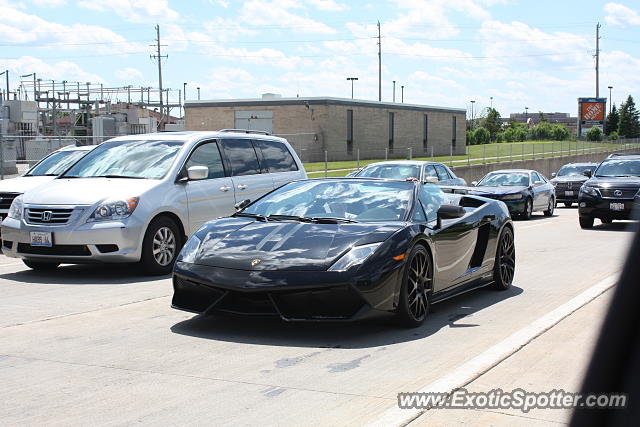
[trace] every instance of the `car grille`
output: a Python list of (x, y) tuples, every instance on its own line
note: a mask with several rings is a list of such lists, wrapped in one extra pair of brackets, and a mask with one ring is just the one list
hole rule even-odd
[(67, 223), (73, 212), (73, 208), (25, 208), (25, 218), (27, 223), (34, 224), (49, 224), (62, 225)]
[(13, 201), (20, 193), (0, 193), (0, 209), (9, 209), (11, 204)]
[(580, 188), (582, 184), (581, 182), (557, 182), (556, 189), (557, 190), (569, 190), (578, 191)]
[(607, 188), (600, 188), (599, 190), (603, 198), (627, 199), (633, 199), (639, 189), (631, 189), (627, 188), (623, 189)]

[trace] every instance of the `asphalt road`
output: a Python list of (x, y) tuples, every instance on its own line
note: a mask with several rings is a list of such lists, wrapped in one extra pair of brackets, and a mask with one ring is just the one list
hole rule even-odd
[(169, 308), (172, 290), (169, 278), (143, 278), (134, 266), (66, 266), (45, 274), (31, 271), (20, 262), (0, 255), (0, 425), (152, 424), (222, 424), (307, 425), (311, 424), (356, 425), (375, 421), (396, 403), (397, 392), (420, 390), (602, 280), (619, 272), (631, 237), (629, 222), (599, 225), (588, 231), (579, 229), (576, 209), (559, 208), (551, 219), (537, 213), (531, 221), (516, 221), (517, 274), (511, 291), (478, 290), (437, 305), (424, 327), (411, 330), (399, 329), (387, 318), (344, 324), (290, 324), (275, 320), (195, 316)]

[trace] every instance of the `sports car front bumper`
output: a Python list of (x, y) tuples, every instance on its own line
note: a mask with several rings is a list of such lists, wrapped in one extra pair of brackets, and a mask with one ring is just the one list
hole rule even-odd
[(174, 293), (172, 301), (172, 308), (203, 314), (216, 313), (226, 313), (263, 316), (278, 316), (285, 320), (349, 320), (362, 317), (372, 310), (389, 311), (394, 309), (397, 298), (398, 286), (403, 263), (396, 264), (395, 268), (377, 274), (319, 271), (254, 271), (238, 270), (177, 262), (174, 271), (173, 279)]

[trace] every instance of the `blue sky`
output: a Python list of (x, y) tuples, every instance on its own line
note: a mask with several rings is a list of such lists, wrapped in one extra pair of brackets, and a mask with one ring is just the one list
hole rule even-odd
[(187, 81), (187, 97), (194, 100), (199, 85), (202, 99), (255, 98), (268, 91), (288, 95), (350, 97), (351, 86), (345, 77), (356, 77), (355, 98), (373, 100), (378, 99), (377, 20), (381, 20), (383, 63), (383, 101), (392, 100), (392, 80), (397, 82), (396, 100), (400, 100), (400, 85), (405, 85), (404, 100), (409, 103), (469, 108), (474, 99), (476, 111), (492, 103), (504, 117), (529, 107), (529, 111), (558, 111), (576, 114), (578, 96), (595, 96), (595, 23), (601, 22), (601, 53), (600, 96), (608, 96), (607, 86), (613, 86), (613, 100), (618, 105), (630, 94), (640, 98), (640, 4), (635, 0), (616, 2), (557, 0), (392, 0), (364, 1), (328, 0), (195, 0), (185, 1), (145, 0), (0, 0), (0, 70), (9, 69), (13, 83), (23, 74), (36, 72), (39, 78), (86, 82), (101, 82), (111, 86), (157, 86), (157, 66), (149, 57), (155, 37), (154, 24), (160, 24), (162, 41), (168, 58), (164, 61), (164, 86), (177, 90)]

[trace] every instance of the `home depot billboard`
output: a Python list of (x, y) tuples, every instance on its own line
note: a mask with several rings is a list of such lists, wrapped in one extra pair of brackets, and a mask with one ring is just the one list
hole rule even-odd
[(584, 136), (589, 129), (595, 126), (600, 127), (603, 131), (606, 114), (606, 98), (578, 98), (579, 109), (578, 116), (578, 127), (580, 136)]

